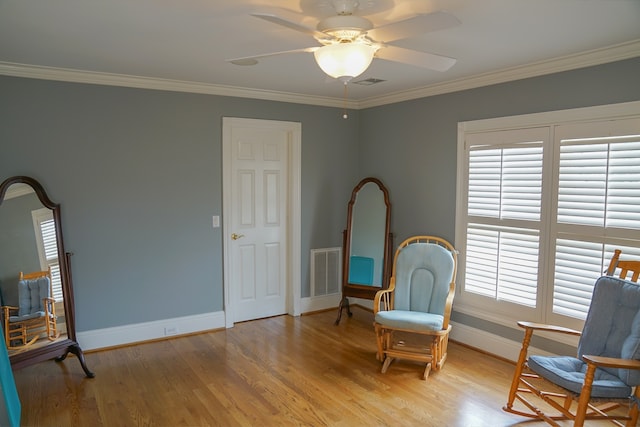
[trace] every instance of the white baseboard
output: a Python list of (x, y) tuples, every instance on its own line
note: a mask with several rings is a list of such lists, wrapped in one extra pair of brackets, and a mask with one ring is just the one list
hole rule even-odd
[[(94, 350), (111, 347), (130, 344), (181, 335), (206, 331), (208, 330), (225, 328), (225, 312), (217, 312), (141, 323), (80, 332), (76, 334), (77, 341), (84, 351)], [(305, 313), (324, 310), (338, 307), (341, 299), (340, 293), (326, 296), (301, 299), (301, 312)]]
[[(517, 361), (521, 347), (521, 342), (517, 342), (462, 324), (451, 322), (452, 328), (450, 335), (450, 339), (469, 346), (514, 362)], [(529, 352), (541, 355), (550, 356), (553, 354), (530, 346)]]
[(225, 327), (225, 318), (223, 311), (161, 320), (101, 329), (79, 332), (75, 335), (81, 348), (85, 351), (117, 346), (158, 339), (216, 329)]
[(301, 298), (300, 311), (302, 313), (308, 313), (318, 311), (326, 310), (332, 308), (337, 308), (340, 303), (341, 299), (341, 294), (332, 294), (332, 295)]
[[(331, 294), (333, 295), (310, 297), (301, 299), (301, 313), (308, 313), (325, 310), (332, 308), (338, 309), (341, 299), (341, 294)], [(349, 301), (350, 305), (358, 305), (367, 309), (373, 310), (373, 301), (359, 298), (349, 297)]]
[(359, 305), (359, 306), (370, 310), (373, 311), (373, 300), (350, 297), (349, 299), (350, 301), (350, 305)]
[[(225, 328), (225, 316), (223, 311), (195, 315), (94, 330), (79, 332), (75, 335), (78, 342), (84, 351), (94, 350), (181, 335)], [(451, 339), (461, 343), (512, 361), (516, 361), (520, 350), (521, 343), (517, 342), (462, 324), (452, 322)], [(321, 297), (301, 298), (301, 312), (306, 313), (338, 307), (341, 298), (340, 294)], [(351, 304), (358, 304), (368, 308), (372, 301), (351, 298)], [(534, 348), (530, 349), (537, 354), (552, 355), (547, 352)]]

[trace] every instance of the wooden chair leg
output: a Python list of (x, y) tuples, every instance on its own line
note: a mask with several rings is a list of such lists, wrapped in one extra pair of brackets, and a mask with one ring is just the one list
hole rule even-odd
[(437, 342), (435, 352), (435, 364), (434, 369), (438, 370), (442, 369), (447, 358), (448, 335), (446, 335), (441, 337), (437, 337), (433, 340)]
[(386, 373), (387, 370), (393, 359), (392, 357), (388, 356), (384, 359), (383, 367), (382, 365), (381, 373)]
[(56, 319), (54, 317), (50, 317), (46, 320), (47, 334), (47, 338), (52, 341), (58, 338), (57, 323)]
[(432, 367), (432, 363), (430, 361), (426, 366), (422, 378), (424, 380), (426, 380), (428, 377)]
[(581, 391), (576, 412), (576, 416), (574, 422), (574, 427), (582, 427), (584, 424), (589, 401), (590, 401), (591, 389), (594, 378), (596, 367), (594, 364), (588, 363), (583, 385)]
[[(7, 349), (8, 347), (9, 349), (11, 340), (10, 337), (9, 324), (8, 319), (6, 316), (4, 324), (4, 330), (5, 342)], [(7, 316), (6, 314), (4, 315)]]
[(631, 427), (636, 426), (639, 416), (639, 410), (638, 406), (640, 401), (640, 387), (636, 387), (634, 392), (635, 402), (631, 402), (629, 411), (628, 415), (630, 416), (630, 420), (627, 421), (626, 426)]
[(384, 360), (383, 345), (383, 331), (382, 327), (378, 324), (374, 324), (374, 327), (376, 336), (377, 348), (377, 352), (376, 356), (377, 360), (381, 362)]
[(522, 374), (527, 357), (528, 351), (528, 347), (530, 343), (533, 332), (533, 329), (526, 329), (522, 344), (522, 347), (520, 351), (509, 394), (507, 403), (503, 409), (506, 411), (511, 411), (515, 400), (518, 388), (520, 381), (520, 377)]
[(49, 319), (45, 316), (45, 321), (47, 337), (50, 340), (52, 340), (52, 338), (51, 331), (52, 333), (51, 323)]
[[(13, 329), (8, 329), (5, 335), (7, 345), (7, 349), (22, 349), (29, 346), (33, 344), (38, 340), (39, 336), (35, 335), (31, 340), (29, 340), (27, 324), (21, 323), (17, 325), (15, 323), (12, 328)], [(11, 344), (15, 341), (20, 341), (20, 345), (15, 345)]]

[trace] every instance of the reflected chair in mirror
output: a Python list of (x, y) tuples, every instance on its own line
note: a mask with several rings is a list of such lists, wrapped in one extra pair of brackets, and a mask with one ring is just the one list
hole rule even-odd
[(451, 328), (449, 322), (454, 295), (457, 266), (457, 252), (449, 242), (435, 236), (414, 236), (401, 243), (395, 253), (389, 289), (377, 291), (374, 301), (374, 326), (377, 343), (377, 359), (383, 363), (382, 373), (386, 372), (393, 359), (405, 359), (427, 363), (422, 378), (426, 380), (432, 368), (435, 371), (442, 369), (447, 356), (448, 339)]
[(55, 340), (58, 336), (55, 308), (55, 301), (53, 297), (51, 269), (25, 274), (20, 272), (18, 284), (18, 302), (17, 306), (6, 305), (2, 307), (3, 313), (5, 342), (8, 349), (21, 349), (33, 345), (43, 334), (51, 341)]
[[(640, 261), (619, 261), (620, 251), (616, 250), (605, 276), (600, 277), (595, 283), (590, 306), (582, 332), (566, 328), (529, 322), (518, 322), (525, 332), (505, 411), (546, 422), (556, 427), (561, 420), (573, 421), (573, 426), (583, 426), (586, 420), (608, 420), (617, 425), (636, 426), (640, 399), (640, 307), (640, 286), (637, 282), (640, 271)], [(528, 355), (530, 341), (534, 332), (555, 333), (579, 336), (577, 357)], [(621, 277), (612, 276), (618, 268)], [(626, 280), (629, 272), (632, 280)]]

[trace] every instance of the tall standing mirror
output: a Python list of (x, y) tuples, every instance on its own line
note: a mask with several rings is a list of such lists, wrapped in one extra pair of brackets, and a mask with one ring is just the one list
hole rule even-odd
[(390, 224), (391, 207), (388, 191), (381, 181), (375, 178), (369, 177), (360, 181), (353, 190), (351, 198), (348, 204), (347, 226), (343, 234), (343, 266), (342, 297), (338, 310), (338, 316), (335, 322), (336, 326), (340, 322), (342, 313), (344, 309), (351, 316), (348, 297), (367, 299), (373, 299), (377, 291), (388, 287), (392, 245), (392, 237), (389, 230)]
[(87, 368), (83, 353), (76, 340), (74, 317), (74, 304), (70, 265), (70, 253), (65, 252), (61, 224), (60, 206), (50, 200), (40, 183), (31, 177), (17, 176), (6, 179), (0, 186), (0, 293), (2, 324), (2, 337), (7, 348), (12, 367), (16, 369), (49, 359), (64, 360), (69, 353), (76, 355), (87, 377), (94, 377), (93, 373)]

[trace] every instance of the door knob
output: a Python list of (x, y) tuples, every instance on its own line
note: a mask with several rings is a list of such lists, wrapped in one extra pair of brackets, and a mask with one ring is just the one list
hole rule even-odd
[(232, 240), (237, 240), (245, 236), (242, 234), (231, 233), (233, 234), (231, 236)]

